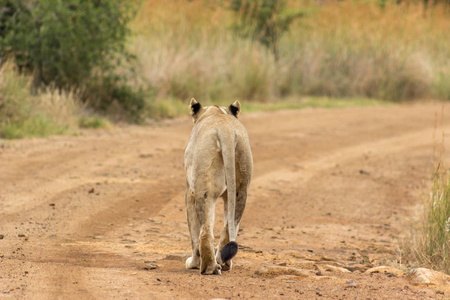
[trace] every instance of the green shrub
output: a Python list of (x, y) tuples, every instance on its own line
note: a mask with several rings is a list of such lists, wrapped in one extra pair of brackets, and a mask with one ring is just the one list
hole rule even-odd
[(131, 86), (122, 78), (115, 78), (110, 76), (106, 77), (94, 78), (86, 85), (86, 89), (81, 94), (81, 98), (84, 102), (88, 102), (90, 106), (99, 111), (114, 115), (116, 119), (123, 119), (122, 112), (126, 111), (125, 120), (140, 123), (145, 117), (147, 106), (147, 98), (153, 94), (150, 88), (146, 90), (138, 86)]
[[(126, 38), (129, 33), (128, 23), (135, 15), (137, 0), (98, 0), (94, 1), (84, 0), (0, 0), (0, 58), (13, 57), (21, 72), (25, 72), (33, 75), (32, 87), (36, 90), (50, 86), (60, 90), (77, 91), (81, 98), (91, 104), (96, 104), (98, 108), (104, 108), (115, 101), (121, 105), (124, 111), (129, 112), (133, 120), (137, 119), (137, 115), (143, 110), (145, 97), (141, 91), (128, 86), (127, 81), (134, 70), (130, 67), (133, 57), (125, 49)], [(99, 86), (106, 83), (104, 87)]]

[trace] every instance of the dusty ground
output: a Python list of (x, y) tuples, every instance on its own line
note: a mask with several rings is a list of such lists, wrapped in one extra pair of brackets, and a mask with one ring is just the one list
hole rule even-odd
[[(184, 189), (183, 154), (192, 125), (188, 117), (147, 127), (129, 127), (97, 131), (84, 131), (81, 136), (23, 140), (4, 143), (0, 152), (0, 298), (43, 299), (128, 299), (209, 298), (370, 299), (419, 299), (448, 297), (448, 291), (442, 288), (411, 285), (407, 277), (392, 272), (366, 274), (366, 270), (374, 266), (389, 265), (405, 271), (398, 238), (409, 238), (411, 223), (420, 216), (420, 204), (429, 187), (433, 166), (434, 149), (441, 137), (441, 130), (449, 132), (450, 122), (441, 122), (442, 104), (415, 104), (398, 106), (337, 109), (312, 109), (248, 114), (242, 113), (241, 119), (247, 128), (253, 149), (255, 169), (248, 202), (238, 239), (241, 249), (234, 261), (234, 269), (219, 276), (201, 276), (197, 270), (186, 270), (184, 265), (190, 246), (184, 208)], [(221, 223), (222, 215), (219, 209), (217, 223)]]

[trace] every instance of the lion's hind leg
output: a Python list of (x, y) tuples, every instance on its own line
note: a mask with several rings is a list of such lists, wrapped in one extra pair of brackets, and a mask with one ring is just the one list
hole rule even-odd
[(200, 223), (196, 211), (195, 203), (195, 199), (193, 191), (187, 188), (185, 195), (185, 203), (186, 207), (187, 219), (189, 229), (191, 238), (192, 252), (192, 256), (186, 260), (186, 269), (198, 269), (200, 266), (199, 238), (200, 234)]
[(221, 266), (217, 262), (214, 253), (214, 238), (213, 233), (214, 221), (215, 199), (208, 197), (206, 192), (204, 198), (203, 196), (204, 205), (197, 205), (197, 211), (201, 225), (200, 237), (199, 241), (200, 257), (200, 268), (201, 274), (207, 275), (216, 274), (221, 274)]
[(232, 261), (230, 260), (226, 262), (222, 262), (221, 253), (223, 249), (223, 248), (229, 241), (229, 234), (227, 220), (227, 193), (225, 190), (225, 192), (222, 196), (224, 204), (224, 226), (221, 232), (220, 237), (219, 243), (216, 249), (216, 261), (222, 266), (222, 270), (225, 271), (230, 271), (232, 267)]

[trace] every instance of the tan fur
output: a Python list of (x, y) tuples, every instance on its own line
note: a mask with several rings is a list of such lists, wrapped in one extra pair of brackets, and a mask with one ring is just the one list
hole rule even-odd
[[(239, 224), (245, 207), (253, 166), (251, 150), (247, 133), (243, 125), (237, 118), (240, 111), (240, 104), (237, 100), (227, 108), (216, 106), (203, 107), (193, 97), (190, 103), (191, 114), (194, 121), (194, 126), (185, 153), (185, 166), (187, 185), (185, 196), (187, 219), (190, 232), (193, 254), (186, 261), (186, 268), (200, 268), (201, 274), (220, 274), (222, 270), (231, 270), (231, 260), (222, 263), (220, 253), (225, 244), (236, 239)], [(224, 225), (216, 251), (214, 251), (214, 239), (213, 235), (214, 215), (216, 201), (221, 196), (224, 201)]]

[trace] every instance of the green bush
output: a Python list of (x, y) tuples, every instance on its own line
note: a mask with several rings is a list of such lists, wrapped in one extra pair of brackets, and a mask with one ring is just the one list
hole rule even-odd
[[(25, 72), (33, 75), (33, 86), (34, 90), (52, 86), (60, 90), (78, 91), (82, 99), (88, 100), (90, 104), (96, 104), (97, 108), (104, 107), (115, 101), (119, 103), (125, 111), (131, 110), (131, 118), (136, 119), (137, 110), (143, 109), (143, 103), (145, 98), (141, 92), (137, 91), (126, 85), (127, 76), (134, 71), (129, 67), (133, 57), (125, 50), (125, 41), (129, 31), (127, 25), (134, 17), (137, 0), (97, 0), (93, 1), (85, 0), (0, 0), (0, 58), (13, 57), (21, 72)], [(106, 81), (107, 87), (99, 88)]]

